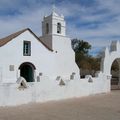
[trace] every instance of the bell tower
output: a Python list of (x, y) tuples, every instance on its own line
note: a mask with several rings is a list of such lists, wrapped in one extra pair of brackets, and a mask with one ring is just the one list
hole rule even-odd
[(42, 36), (55, 35), (56, 35), (66, 36), (66, 32), (65, 34), (66, 28), (64, 27), (66, 27), (64, 19), (64, 16), (63, 15), (59, 15), (54, 11), (52, 11), (52, 14), (48, 16), (45, 16), (42, 22)]
[(42, 36), (40, 38), (42, 42), (46, 44), (49, 48), (55, 51), (58, 51), (59, 47), (63, 45), (61, 44), (64, 44), (63, 41), (64, 38), (66, 38), (66, 24), (64, 18), (64, 16), (63, 15), (59, 15), (59, 14), (54, 11), (56, 10), (53, 10), (51, 14), (48, 16), (44, 16), (42, 23)]

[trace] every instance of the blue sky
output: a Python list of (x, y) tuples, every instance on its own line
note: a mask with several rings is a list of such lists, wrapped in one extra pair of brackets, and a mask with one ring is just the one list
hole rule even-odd
[(12, 33), (28, 27), (36, 34), (41, 37), (41, 22), (43, 18), (44, 15), (49, 15), (51, 11), (52, 7), (52, 4), (55, 3), (56, 9), (57, 12), (64, 15), (67, 25), (67, 35), (71, 37), (72, 38), (76, 38), (81, 39), (87, 41), (93, 46), (91, 52), (91, 54), (96, 54), (104, 47), (109, 45), (111, 41), (120, 39), (120, 0), (0, 0), (0, 38), (4, 37)]

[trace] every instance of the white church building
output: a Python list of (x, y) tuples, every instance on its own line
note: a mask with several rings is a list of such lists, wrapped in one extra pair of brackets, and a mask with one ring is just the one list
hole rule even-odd
[[(80, 78), (80, 71), (78, 67), (75, 62), (75, 54), (71, 47), (71, 40), (66, 35), (66, 24), (63, 15), (60, 15), (53, 11), (52, 14), (43, 18), (42, 25), (42, 36), (39, 38), (28, 28), (12, 34), (4, 38), (0, 39), (0, 106), (7, 106), (24, 104), (32, 102), (43, 102), (51, 100), (56, 100), (86, 96), (99, 93), (105, 93), (110, 91), (110, 83), (111, 75), (106, 68), (110, 69), (106, 65), (108, 64), (105, 60), (110, 58), (105, 56), (108, 52), (104, 54), (101, 65), (101, 71), (96, 73), (96, 77), (93, 78), (92, 76), (88, 75), (83, 79)], [(104, 69), (104, 64), (106, 67)]]
[(54, 79), (58, 76), (60, 76), (65, 79), (70, 79), (70, 76), (74, 73), (78, 80), (79, 78), (79, 70), (75, 62), (74, 52), (71, 48), (71, 43), (70, 38), (66, 37), (65, 28), (66, 28), (64, 18), (63, 16), (60, 16), (53, 12), (50, 16), (46, 17), (44, 17), (44, 19), (42, 23), (42, 37), (38, 38), (30, 29), (25, 29), (15, 33), (0, 40), (0, 56), (1, 60), (0, 65), (0, 72), (1, 76), (0, 77), (0, 81), (3, 83), (15, 83), (20, 76), (24, 77), (27, 82), (35, 82), (39, 81), (40, 74), (41, 75), (46, 76), (50, 79)]

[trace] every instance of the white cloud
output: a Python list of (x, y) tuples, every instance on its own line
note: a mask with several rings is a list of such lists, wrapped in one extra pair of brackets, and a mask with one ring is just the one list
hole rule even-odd
[(9, 15), (0, 16), (0, 34), (1, 38), (7, 35), (20, 30), (26, 28), (31, 28), (36, 34), (40, 36), (41, 34), (41, 23), (43, 18), (45, 14), (49, 14), (50, 12), (50, 7), (48, 10), (48, 6), (42, 6), (39, 8), (32, 8), (34, 9), (30, 8), (32, 9), (26, 8), (24, 7), (20, 9), (20, 13), (22, 14), (12, 15), (7, 14)]
[[(67, 34), (73, 38), (77, 38), (76, 37), (80, 39), (86, 40), (92, 44), (93, 46), (102, 47), (109, 44), (110, 41), (115, 39), (119, 39), (120, 23), (120, 0), (95, 0), (95, 4), (87, 7), (77, 3), (74, 0), (74, 3), (69, 1), (62, 1), (58, 4), (56, 4), (56, 8), (58, 12), (64, 14), (66, 19), (68, 20), (67, 23)], [(0, 36), (1, 38), (7, 35), (20, 30), (28, 27), (32, 29), (37, 35), (41, 35), (41, 22), (44, 15), (46, 15), (50, 14), (51, 9), (53, 0), (52, 1), (46, 0), (17, 0), (6, 0), (1, 0), (0, 3)], [(9, 11), (13, 11), (13, 13), (9, 14)], [(14, 16), (14, 11), (18, 12)], [(82, 26), (81, 27), (82, 24), (87, 24)]]

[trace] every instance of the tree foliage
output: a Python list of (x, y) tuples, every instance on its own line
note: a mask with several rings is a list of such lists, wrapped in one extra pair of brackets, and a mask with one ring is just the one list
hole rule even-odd
[(94, 76), (94, 73), (100, 69), (100, 58), (93, 57), (90, 55), (89, 54), (89, 50), (91, 49), (91, 45), (87, 42), (82, 40), (77, 39), (73, 39), (72, 42), (72, 47), (75, 52), (75, 59), (78, 66), (81, 70), (81, 74), (82, 72), (84, 76), (85, 73), (83, 72), (85, 71), (89, 72), (85, 74), (90, 74)]
[(84, 55), (88, 55), (89, 49), (91, 49), (91, 45), (87, 42), (82, 40), (74, 39), (72, 39), (72, 47), (76, 54), (77, 53)]
[[(96, 71), (99, 71), (100, 69), (100, 65), (101, 59), (103, 55), (103, 51), (100, 51), (96, 57), (94, 57), (90, 55), (89, 54), (89, 50), (91, 49), (91, 45), (87, 42), (82, 40), (76, 39), (72, 39), (72, 47), (75, 52), (75, 59), (77, 64), (80, 69), (81, 73), (82, 76), (80, 77), (82, 77), (89, 74), (93, 76), (95, 76)], [(112, 71), (117, 72), (119, 69), (117, 61), (114, 61), (111, 68)]]

